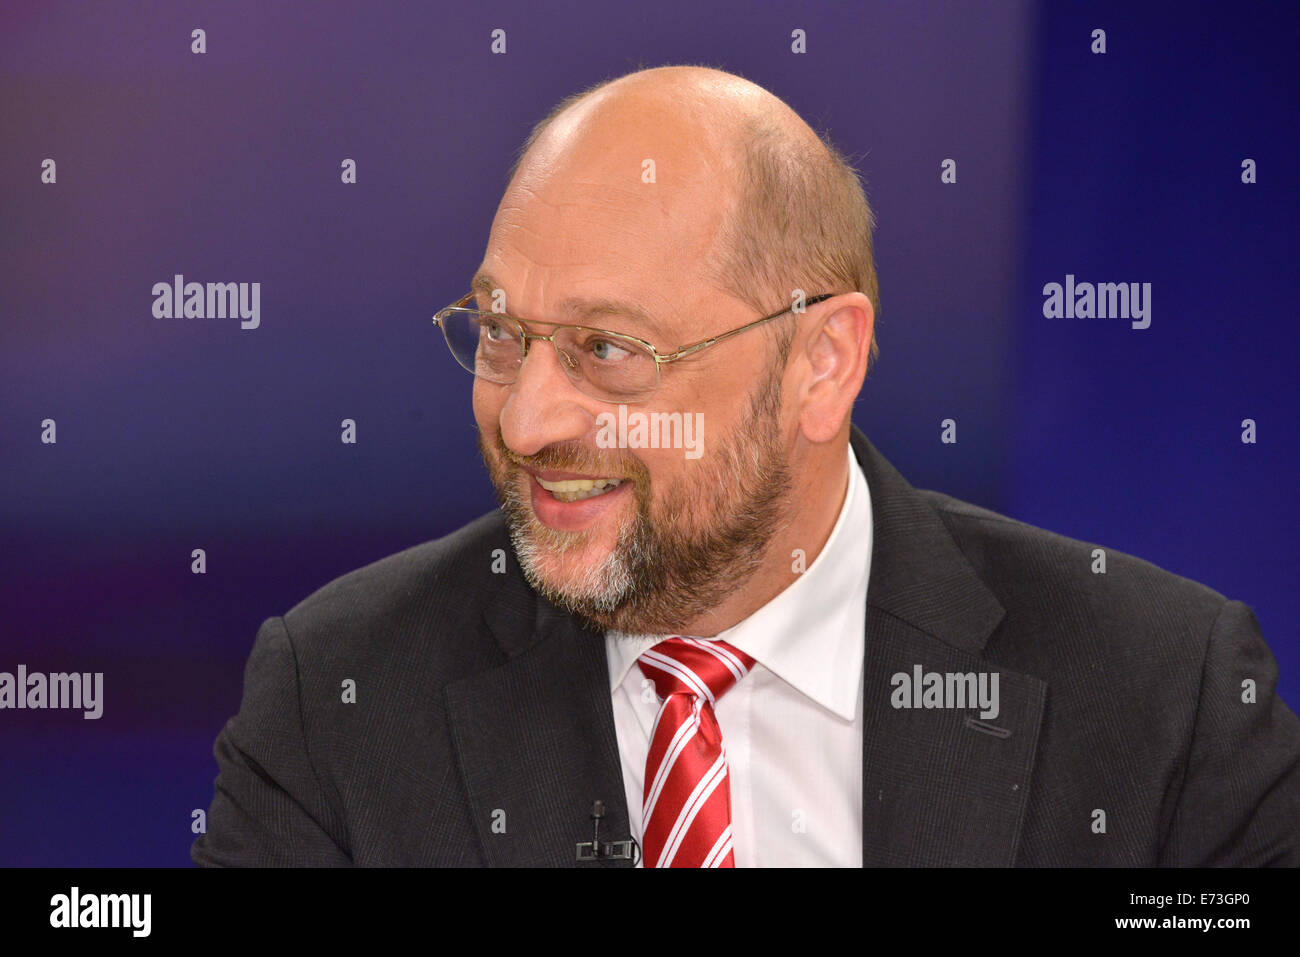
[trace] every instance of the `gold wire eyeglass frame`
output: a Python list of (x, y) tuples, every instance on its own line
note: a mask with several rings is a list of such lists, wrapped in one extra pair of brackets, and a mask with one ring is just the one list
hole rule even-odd
[[(470, 293), (436, 313), (432, 321), (441, 328), (449, 349), (458, 365), (475, 375), (479, 374), (461, 360), (452, 344), (444, 319), (455, 313), (490, 315), (494, 320), (510, 322), (517, 330), (521, 344), (520, 369), (530, 350), (529, 340), (541, 340), (550, 342), (567, 373), (573, 378), (572, 361), (554, 341), (559, 329), (572, 329), (585, 331), (635, 344), (648, 352), (655, 362), (656, 379), (654, 386), (647, 390), (646, 395), (658, 388), (662, 380), (659, 367), (697, 353), (718, 343), (787, 314), (795, 308), (794, 304), (772, 314), (752, 321), (741, 326), (682, 347), (670, 353), (660, 353), (652, 343), (635, 336), (576, 324), (554, 323), (540, 323), (556, 328), (551, 334), (545, 335), (529, 332), (523, 320), (503, 313), (487, 312), (465, 306), (476, 294)], [(827, 300), (836, 294), (822, 294), (804, 300), (805, 307)], [(496, 384), (511, 384), (517, 377), (517, 370), (513, 379)]]

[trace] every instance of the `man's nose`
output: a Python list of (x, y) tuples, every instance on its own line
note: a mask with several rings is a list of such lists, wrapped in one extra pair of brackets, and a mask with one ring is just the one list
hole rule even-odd
[(552, 443), (583, 439), (594, 426), (595, 414), (586, 406), (592, 403), (576, 389), (564, 367), (563, 361), (549, 340), (532, 338), (515, 383), (511, 386), (500, 416), (501, 438), (511, 450), (521, 456), (533, 455)]

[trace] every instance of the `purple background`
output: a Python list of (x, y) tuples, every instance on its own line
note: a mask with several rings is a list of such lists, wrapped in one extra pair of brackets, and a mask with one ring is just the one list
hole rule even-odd
[[(453, 364), (429, 317), (463, 292), (478, 263), (513, 154), (533, 123), (568, 92), (641, 66), (701, 62), (737, 71), (773, 91), (857, 158), (877, 213), (881, 355), (854, 418), (908, 479), (1075, 537), (1136, 554), (1252, 605), (1282, 668), (1282, 696), (1300, 703), (1296, 578), (1295, 222), (1296, 82), (1293, 5), (967, 4), (497, 3), (485, 14), (457, 5), (226, 2), (222, 3), (6, 3), (0, 20), (0, 671), (105, 671), (105, 717), (85, 722), (79, 712), (0, 711), (0, 865), (187, 865), (191, 812), (212, 800), (212, 740), (239, 703), (243, 666), (258, 626), (340, 573), (456, 528), (496, 504), (474, 449), (469, 377)], [(1041, 287), (1071, 272), (1081, 280), (1153, 282), (1152, 328), (1133, 332), (1123, 320), (1044, 320)], [(180, 272), (193, 281), (262, 282), (262, 328), (243, 332), (235, 320), (154, 320), (151, 286)], [(939, 444), (939, 421), (958, 419), (958, 445)], [(488, 54), (492, 28), (508, 30), (508, 54)], [(1259, 422), (1259, 445), (1238, 441), (1243, 417)], [(359, 445), (340, 444), (339, 421), (357, 420)], [(1108, 54), (1089, 53), (1092, 28), (1107, 29)], [(189, 573), (193, 547), (207, 549), (208, 574)], [(58, 185), (39, 183), (43, 158), (58, 161)], [(358, 185), (339, 183), (343, 158), (358, 161)], [(1239, 182), (1245, 156), (1259, 162), (1259, 184)], [(939, 163), (958, 160), (958, 184), (940, 184)], [(45, 417), (58, 420), (58, 445), (38, 441)], [(807, 30), (808, 54), (789, 52), (791, 29)], [(207, 30), (207, 54), (189, 53), (192, 28)]]

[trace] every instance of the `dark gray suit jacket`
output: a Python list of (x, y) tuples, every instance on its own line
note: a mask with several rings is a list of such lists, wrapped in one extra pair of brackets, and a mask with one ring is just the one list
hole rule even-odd
[[(1108, 551), (1105, 574), (1092, 574), (1092, 547), (934, 492), (915, 490), (855, 428), (851, 442), (873, 496), (874, 546), (866, 609), (862, 847), (865, 865), (1251, 865), (1300, 863), (1300, 721), (1274, 693), (1277, 668), (1248, 606), (1130, 556)], [(242, 705), (215, 742), (219, 774), (206, 832), (193, 844), (192, 857), (200, 865), (575, 865), (575, 843), (590, 839), (592, 801), (604, 800), (606, 839), (629, 836), (603, 639), (533, 593), (517, 568), (502, 515), (494, 512), (440, 540), (422, 544), (343, 576), (261, 627), (247, 666)], [(998, 671), (1001, 714), (985, 722), (973, 711), (894, 709), (891, 676), (919, 665), (936, 672)], [(506, 574), (491, 571), (496, 548), (508, 557)], [(1255, 703), (1242, 702), (1246, 678), (1257, 686)], [(355, 681), (355, 703), (343, 703), (343, 682)]]

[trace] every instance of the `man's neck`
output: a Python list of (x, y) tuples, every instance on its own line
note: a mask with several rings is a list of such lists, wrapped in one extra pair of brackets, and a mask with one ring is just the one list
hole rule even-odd
[(817, 461), (801, 468), (799, 487), (793, 494), (791, 519), (769, 541), (759, 568), (746, 582), (738, 582), (728, 598), (705, 614), (683, 624), (680, 633), (703, 637), (712, 637), (741, 622), (793, 584), (806, 569), (810, 568), (827, 543), (842, 509), (847, 493), (850, 478), (845, 443), (836, 442), (834, 451), (819, 457)]

